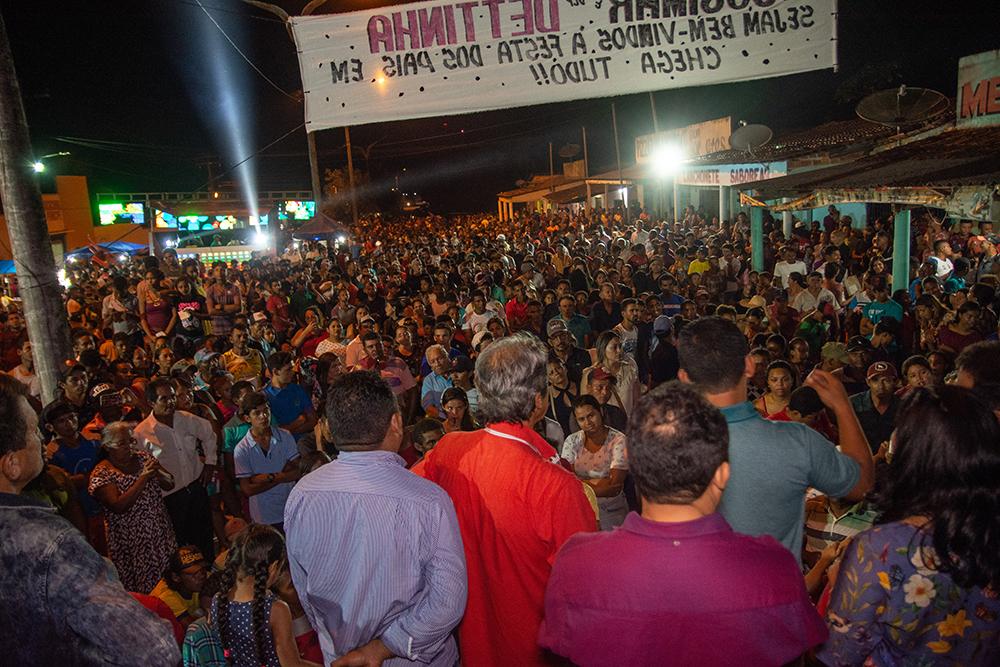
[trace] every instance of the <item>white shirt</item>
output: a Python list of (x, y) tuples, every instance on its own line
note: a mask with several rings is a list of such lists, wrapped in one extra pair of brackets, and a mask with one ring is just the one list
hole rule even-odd
[(932, 259), (936, 268), (935, 276), (939, 279), (945, 279), (951, 274), (954, 268), (953, 264), (950, 259), (931, 256), (930, 259)]
[(816, 308), (820, 302), (828, 302), (832, 304), (835, 309), (839, 309), (839, 305), (834, 294), (825, 288), (821, 288), (819, 294), (815, 296), (807, 289), (798, 294), (790, 305), (801, 314), (805, 314)]
[[(171, 490), (163, 492), (164, 497), (184, 488), (200, 477), (205, 463), (217, 464), (217, 446), (215, 433), (208, 421), (193, 414), (178, 410), (173, 416), (173, 428), (159, 422), (152, 413), (137, 425), (133, 433), (140, 447), (149, 451), (174, 478), (175, 484)], [(200, 439), (205, 457), (204, 463), (198, 454), (197, 444)]]
[(41, 395), (40, 380), (38, 375), (34, 373), (30, 373), (24, 368), (23, 364), (19, 364), (7, 374), (15, 378), (27, 387), (30, 395), (39, 400)]
[(793, 262), (787, 262), (783, 260), (775, 264), (774, 274), (780, 277), (783, 288), (787, 289), (790, 275), (792, 273), (798, 272), (804, 277), (808, 274), (805, 264), (800, 260)]

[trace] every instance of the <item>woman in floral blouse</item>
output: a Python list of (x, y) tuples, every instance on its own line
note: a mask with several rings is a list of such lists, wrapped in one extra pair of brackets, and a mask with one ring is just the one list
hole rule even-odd
[(817, 655), (826, 665), (1000, 665), (1000, 424), (988, 406), (967, 389), (945, 385), (936, 391), (919, 388), (909, 392), (898, 414), (894, 443), (895, 451), (879, 504), (883, 513), (875, 527), (855, 537), (845, 554), (826, 614), (831, 636)]

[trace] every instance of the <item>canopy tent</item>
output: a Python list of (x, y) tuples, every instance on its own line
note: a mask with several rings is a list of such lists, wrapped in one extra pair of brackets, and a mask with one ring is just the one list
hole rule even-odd
[(16, 273), (15, 264), (13, 260), (0, 260), (0, 274), (6, 275)]
[(112, 241), (93, 244), (74, 249), (66, 253), (66, 257), (74, 257), (83, 258), (93, 256), (95, 247), (108, 253), (113, 253), (135, 255), (148, 250), (148, 246), (143, 244), (138, 244), (121, 241)]
[(343, 223), (336, 221), (319, 212), (314, 219), (305, 223), (292, 233), (293, 238), (301, 240), (327, 240), (335, 238), (338, 236), (350, 236), (350, 230)]

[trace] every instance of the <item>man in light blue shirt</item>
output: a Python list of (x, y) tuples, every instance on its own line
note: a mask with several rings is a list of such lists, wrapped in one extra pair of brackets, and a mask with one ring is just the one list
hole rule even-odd
[(254, 392), (244, 397), (239, 409), (243, 417), (249, 421), (250, 429), (234, 450), (234, 462), (235, 474), (242, 492), (249, 497), (251, 518), (254, 522), (271, 525), (282, 529), (284, 509), (287, 498), (299, 476), (298, 458), (299, 454), (294, 438), (288, 431), (271, 425), (271, 414), (267, 399), (262, 392)]
[(746, 338), (733, 322), (716, 317), (707, 317), (688, 324), (681, 332), (679, 347), (680, 369), (678, 376), (681, 381), (696, 384), (706, 399), (722, 410), (729, 426), (731, 476), (718, 509), (736, 531), (753, 536), (769, 534), (788, 548), (800, 563), (804, 526), (804, 496), (807, 488), (812, 487), (832, 497), (855, 501), (861, 500), (874, 483), (874, 466), (868, 444), (842, 384), (826, 371), (815, 370), (804, 383), (815, 390), (823, 402), (837, 417), (840, 452), (817, 432), (802, 424), (765, 420), (747, 400), (747, 380), (755, 372)]
[(318, 634), (326, 665), (346, 656), (350, 664), (417, 665), (453, 666), (458, 662), (458, 648), (451, 633), (463, 616), (467, 597), (467, 578), (464, 551), (455, 510), (447, 493), (440, 487), (408, 471), (398, 452), (404, 429), (395, 396), (384, 380), (371, 371), (356, 371), (336, 379), (329, 387), (327, 419), (339, 457), (303, 478), (289, 496), (285, 512), (288, 558), (293, 581), (310, 623)]
[(433, 345), (428, 348), (426, 355), (432, 372), (424, 377), (421, 389), (421, 407), (427, 412), (442, 413), (441, 396), (445, 390), (453, 385), (449, 375), (451, 368), (451, 362), (448, 351), (443, 345)]

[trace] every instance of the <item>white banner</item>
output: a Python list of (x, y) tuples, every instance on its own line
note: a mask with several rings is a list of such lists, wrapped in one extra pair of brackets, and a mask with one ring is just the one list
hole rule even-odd
[(467, 0), (450, 3), (428, 1), (342, 14), (292, 18), (304, 89), (307, 130), (444, 115), (771, 77), (836, 66), (836, 0)]

